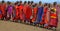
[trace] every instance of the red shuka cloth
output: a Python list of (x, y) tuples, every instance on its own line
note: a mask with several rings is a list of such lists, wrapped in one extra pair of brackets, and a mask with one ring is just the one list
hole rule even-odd
[(33, 16), (32, 21), (33, 23), (36, 19), (37, 15), (37, 7), (34, 7), (33, 10)]
[(32, 14), (32, 8), (29, 6), (27, 6), (26, 13), (26, 19), (30, 19), (30, 18)]
[(23, 5), (20, 5), (19, 8), (19, 15), (20, 19), (24, 20), (23, 19)]

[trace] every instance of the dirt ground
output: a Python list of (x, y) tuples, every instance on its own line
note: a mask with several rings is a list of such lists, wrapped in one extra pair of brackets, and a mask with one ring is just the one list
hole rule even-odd
[(50, 30), (49, 30), (42, 28), (32, 26), (20, 23), (16, 23), (7, 21), (0, 21), (0, 31), (52, 31)]

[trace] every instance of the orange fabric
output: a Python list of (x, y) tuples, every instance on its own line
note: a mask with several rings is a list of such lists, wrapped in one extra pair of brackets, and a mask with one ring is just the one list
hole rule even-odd
[(27, 5), (23, 7), (23, 11), (26, 16)]
[(24, 20), (23, 19), (23, 5), (20, 5), (19, 8), (19, 13), (20, 19)]
[(37, 8), (36, 6), (33, 10), (34, 15), (33, 13), (32, 23), (33, 22), (34, 22), (36, 18), (37, 14)]
[(42, 22), (40, 23), (44, 24), (48, 24), (48, 20), (47, 16), (48, 8), (46, 6), (44, 9), (43, 19), (42, 17)]
[(34, 10), (34, 14), (38, 13), (37, 12), (37, 7), (36, 7), (32, 10)]
[(27, 6), (26, 14), (26, 18), (29, 19), (30, 19), (30, 18), (32, 14), (32, 8), (29, 6)]
[(51, 14), (51, 18), (56, 18), (57, 17), (56, 14)]
[(17, 18), (20, 16), (18, 15), (19, 13), (18, 9), (19, 11), (18, 6), (15, 6), (16, 12), (16, 18)]
[(56, 14), (52, 14), (50, 15), (56, 17)]
[(7, 4), (3, 4), (1, 9), (4, 16), (5, 13), (6, 5)]

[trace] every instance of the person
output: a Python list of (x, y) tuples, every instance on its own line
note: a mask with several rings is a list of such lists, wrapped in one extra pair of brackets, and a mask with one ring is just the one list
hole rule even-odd
[(43, 8), (42, 3), (40, 0), (39, 4), (37, 14), (37, 18), (35, 22), (34, 21), (35, 26), (36, 24), (40, 24), (41, 25), (43, 13), (44, 6)]
[(25, 21), (23, 19), (23, 5), (21, 0), (19, 6), (18, 4), (19, 12), (19, 18), (21, 22)]
[(31, 19), (30, 17), (32, 16), (32, 10), (30, 1), (28, 1), (28, 3), (26, 11), (26, 22), (31, 22), (30, 18)]
[(7, 4), (8, 2), (7, 11), (7, 19), (13, 20), (12, 19), (12, 14), (13, 8), (12, 3), (8, 1)]
[(48, 22), (48, 15), (49, 17), (48, 12), (48, 4), (46, 3), (45, 2), (44, 7), (43, 19), (41, 24), (44, 25), (44, 28), (47, 28), (48, 24), (49, 20)]
[(58, 20), (58, 18), (56, 6), (57, 3), (55, 2), (54, 1), (53, 6), (50, 11), (50, 16), (49, 27), (53, 28), (57, 28)]
[(35, 20), (36, 22), (37, 15), (37, 11), (38, 7), (37, 9), (37, 4), (36, 2), (34, 6), (35, 6), (33, 9), (33, 13), (32, 24)]
[(2, 6), (1, 11), (2, 9), (2, 17), (3, 15), (2, 19), (7, 18), (5, 17), (6, 15), (6, 5), (5, 1), (2, 1), (2, 5), (0, 6)]
[(19, 4), (18, 0), (14, 5), (13, 16), (13, 21), (16, 21), (16, 23), (19, 18), (19, 14), (18, 16), (19, 12), (18, 14), (19, 10), (18, 12), (19, 8), (18, 10), (18, 2)]
[(26, 15), (27, 5), (28, 7), (27, 1), (24, 1), (23, 13), (25, 15), (23, 16), (24, 20), (23, 22), (26, 22)]

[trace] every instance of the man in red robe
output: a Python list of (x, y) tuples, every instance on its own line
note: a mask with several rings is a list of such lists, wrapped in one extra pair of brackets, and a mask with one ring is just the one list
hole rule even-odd
[(33, 10), (33, 15), (32, 22), (35, 22), (37, 17), (37, 4), (35, 4)]
[(22, 22), (23, 20), (23, 5), (21, 0), (20, 3), (18, 7), (19, 9), (19, 18)]
[(19, 10), (18, 12), (19, 8), (18, 10), (18, 3), (20, 2), (17, 1), (14, 6), (13, 15), (14, 13), (13, 17), (14, 15), (13, 20), (14, 21), (15, 21), (19, 19), (19, 14), (18, 16), (19, 12), (18, 14)]
[(29, 22), (30, 22), (30, 18), (32, 15), (32, 10), (30, 1), (28, 1), (28, 3), (26, 11), (26, 21)]

